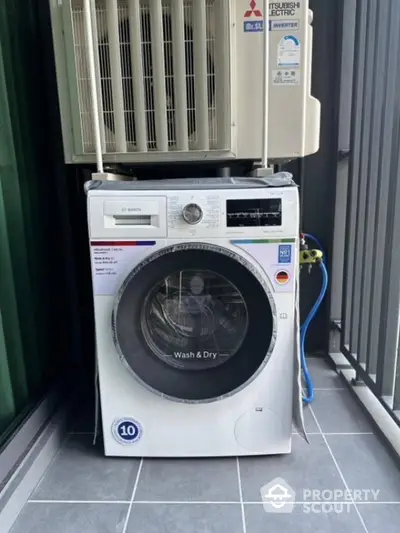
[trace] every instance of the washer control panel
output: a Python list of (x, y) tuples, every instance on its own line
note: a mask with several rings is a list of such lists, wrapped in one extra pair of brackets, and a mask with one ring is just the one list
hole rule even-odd
[(203, 213), (202, 209), (199, 205), (194, 203), (190, 203), (185, 206), (184, 207), (182, 211), (182, 216), (184, 220), (187, 224), (193, 225), (197, 224), (201, 221), (203, 217)]
[(187, 237), (205, 235), (209, 235), (218, 234), (222, 219), (221, 206), (221, 196), (214, 194), (199, 195), (181, 194), (179, 195), (172, 195), (168, 197), (168, 236), (178, 238), (183, 235)]
[(291, 233), (297, 234), (298, 198), (297, 190), (293, 187), (285, 189), (272, 188), (267, 190), (259, 189), (250, 192), (245, 190), (223, 191), (214, 190), (202, 191), (170, 191), (167, 197), (167, 232), (169, 238), (227, 238), (262, 238), (266, 235), (274, 234)]
[(146, 189), (134, 191), (93, 190), (89, 196), (91, 238), (154, 239), (213, 239), (224, 238), (232, 240), (239, 239), (262, 239), (285, 235), (297, 235), (299, 222), (299, 203), (297, 187), (272, 187), (249, 189), (179, 189), (150, 191)]
[(251, 238), (262, 237), (268, 234), (281, 234), (289, 231), (296, 232), (296, 215), (298, 210), (297, 191), (291, 188), (284, 191), (272, 188), (267, 191), (260, 189), (250, 194), (246, 191), (238, 190), (223, 194), (219, 191), (181, 191), (167, 195), (167, 230), (169, 238), (238, 238), (242, 237)]
[(226, 220), (228, 228), (256, 226), (254, 227), (278, 226), (282, 226), (282, 198), (251, 199), (244, 198), (242, 199), (228, 199), (226, 202)]

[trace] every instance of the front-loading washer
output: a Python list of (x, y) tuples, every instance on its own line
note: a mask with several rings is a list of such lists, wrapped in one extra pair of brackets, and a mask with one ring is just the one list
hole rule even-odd
[(286, 186), (274, 186), (274, 179), (224, 178), (214, 179), (113, 182), (92, 181), (87, 184), (89, 229), (94, 299), (97, 359), (105, 455), (152, 457), (229, 456), (290, 453), (293, 422), (303, 431), (298, 341), (299, 337), (297, 293), (299, 237), (299, 201), (297, 188), (290, 179), (281, 180)]

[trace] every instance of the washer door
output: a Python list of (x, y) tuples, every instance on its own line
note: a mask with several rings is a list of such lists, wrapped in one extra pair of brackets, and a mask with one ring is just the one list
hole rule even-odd
[(124, 282), (117, 297), (113, 313), (114, 344), (137, 378), (146, 386), (155, 392), (180, 401), (209, 401), (235, 392), (255, 376), (266, 362), (274, 340), (274, 324), (270, 294), (265, 284), (247, 261), (240, 256), (223, 248), (214, 245), (194, 243), (171, 246), (150, 256), (135, 268)]

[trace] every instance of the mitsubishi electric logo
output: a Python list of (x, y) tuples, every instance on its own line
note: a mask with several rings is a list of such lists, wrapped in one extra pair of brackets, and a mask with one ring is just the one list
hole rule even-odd
[(249, 4), (250, 9), (245, 11), (244, 16), (244, 18), (248, 18), (253, 16), (254, 15), (256, 17), (261, 17), (263, 16), (261, 10), (257, 8), (257, 5), (255, 0), (251, 0)]

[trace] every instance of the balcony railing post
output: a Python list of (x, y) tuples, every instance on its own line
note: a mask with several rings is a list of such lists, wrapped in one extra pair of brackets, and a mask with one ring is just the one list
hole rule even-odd
[(354, 273), (356, 238), (357, 208), (359, 190), (360, 156), (362, 133), (363, 98), (364, 88), (364, 81), (367, 37), (367, 2), (363, 0), (358, 0), (356, 11), (356, 28), (354, 74), (351, 120), (350, 146), (351, 154), (349, 166), (346, 218), (346, 231), (344, 251), (344, 264), (342, 302), (342, 350), (346, 348), (353, 352), (353, 347), (350, 341), (350, 326), (353, 321), (352, 316), (353, 307), (352, 303), (354, 288)]
[[(354, 11), (356, 1), (355, 27), (354, 66), (351, 98), (347, 89), (347, 106), (351, 100), (350, 147), (341, 142), (346, 121), (341, 110), (339, 125), (339, 146), (341, 150), (351, 149), (347, 174), (346, 161), (338, 161), (336, 192), (335, 236), (333, 266), (337, 270), (332, 273), (333, 291), (337, 291), (343, 277), (343, 287), (340, 310), (340, 297), (332, 296), (332, 319), (341, 336), (340, 350), (355, 370), (357, 380), (369, 388), (400, 427), (400, 208), (400, 94), (398, 90), (400, 82), (400, 3), (396, 0), (346, 0), (345, 9)], [(351, 30), (345, 25), (354, 25), (354, 18), (343, 16), (343, 36)], [(344, 100), (346, 83), (341, 80), (341, 99)], [(345, 224), (340, 221), (345, 207), (346, 211)], [(338, 256), (343, 257), (343, 269), (338, 263)], [(347, 72), (342, 65), (342, 77)], [(343, 101), (340, 108), (345, 108)]]

